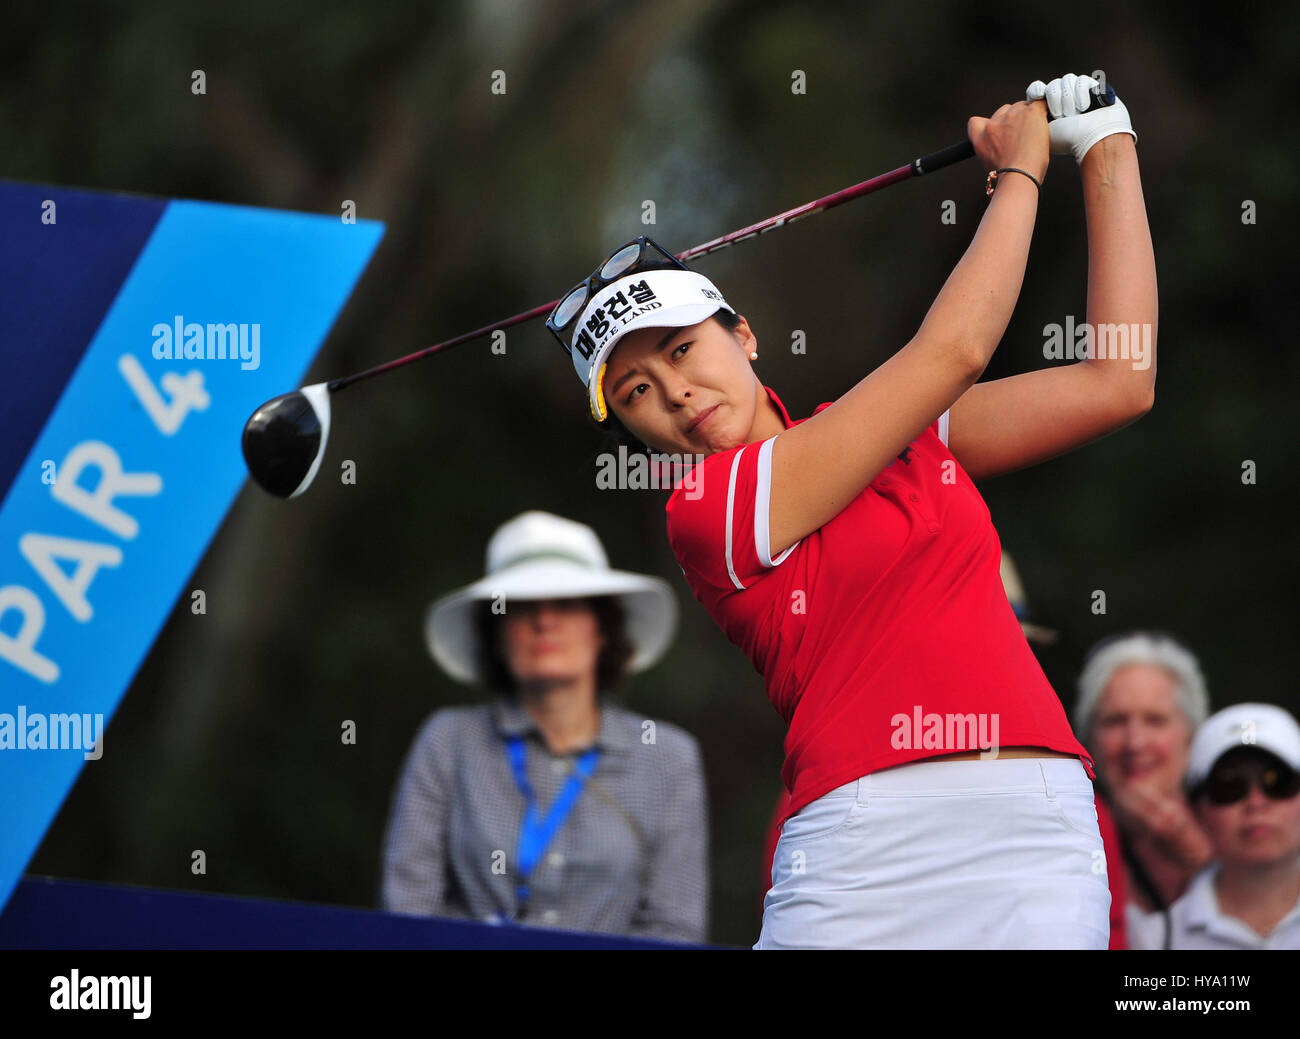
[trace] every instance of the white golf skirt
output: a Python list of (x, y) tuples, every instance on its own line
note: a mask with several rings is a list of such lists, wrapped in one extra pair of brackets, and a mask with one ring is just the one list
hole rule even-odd
[(786, 821), (777, 846), (757, 949), (831, 948), (948, 949), (1107, 949), (1110, 897), (1091, 781), (1078, 759), (1043, 757), (919, 762), (871, 773), (825, 794)]

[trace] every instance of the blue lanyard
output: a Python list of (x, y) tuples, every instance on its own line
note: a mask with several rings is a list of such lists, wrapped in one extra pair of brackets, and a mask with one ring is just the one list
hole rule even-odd
[(526, 752), (523, 738), (517, 735), (508, 738), (508, 753), (515, 780), (526, 801), (526, 809), (519, 836), (517, 855), (517, 866), (520, 877), (517, 893), (521, 910), (529, 898), (528, 880), (546, 848), (569, 815), (581, 794), (586, 781), (595, 770), (600, 754), (599, 748), (593, 746), (576, 763), (574, 771), (558, 795), (544, 819), (540, 818), (534, 793), (526, 774)]

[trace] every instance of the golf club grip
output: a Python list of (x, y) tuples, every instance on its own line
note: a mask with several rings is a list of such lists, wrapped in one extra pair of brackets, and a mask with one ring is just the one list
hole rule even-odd
[(918, 176), (938, 170), (959, 161), (973, 157), (975, 153), (973, 143), (967, 139), (960, 142), (913, 160), (911, 165), (914, 175)]
[[(973, 157), (975, 153), (973, 144), (967, 139), (913, 160), (912, 165), (913, 174), (917, 176), (927, 174), (957, 162)], [(1098, 107), (1108, 107), (1114, 104), (1116, 97), (1113, 87), (1108, 83), (1103, 94), (1093, 93), (1089, 106), (1085, 111), (1091, 111)], [(1049, 122), (1053, 118), (1049, 115)]]

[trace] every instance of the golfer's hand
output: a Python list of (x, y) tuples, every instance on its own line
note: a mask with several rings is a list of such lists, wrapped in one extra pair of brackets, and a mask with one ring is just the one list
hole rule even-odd
[(1040, 79), (1031, 83), (1026, 92), (1027, 101), (1044, 100), (1051, 116), (1050, 128), (1051, 154), (1072, 153), (1080, 164), (1088, 150), (1104, 137), (1117, 133), (1129, 133), (1136, 140), (1127, 109), (1117, 97), (1113, 105), (1085, 111), (1092, 100), (1094, 91), (1100, 91), (1100, 84), (1092, 76), (1067, 74), (1045, 84)]
[(1050, 157), (1049, 148), (1050, 142), (1046, 106), (1042, 101), (1024, 102), (1002, 105), (991, 118), (971, 117), (968, 121), (967, 131), (976, 153), (988, 171), (1014, 166), (1030, 173), (1042, 184)]

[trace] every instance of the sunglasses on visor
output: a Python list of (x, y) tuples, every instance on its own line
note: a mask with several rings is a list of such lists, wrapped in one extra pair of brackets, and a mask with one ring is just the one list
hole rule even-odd
[(1253, 786), (1258, 785), (1266, 796), (1274, 800), (1290, 799), (1300, 792), (1300, 773), (1279, 762), (1231, 763), (1214, 769), (1200, 787), (1200, 791), (1206, 794), (1211, 803), (1220, 806), (1235, 804), (1245, 798)]
[(636, 273), (652, 264), (658, 268), (665, 260), (681, 270), (690, 269), (647, 236), (642, 235), (615, 250), (588, 278), (578, 284), (562, 297), (546, 321), (546, 327), (555, 337), (566, 352), (570, 353), (570, 345), (563, 336), (592, 298), (600, 289), (622, 277)]

